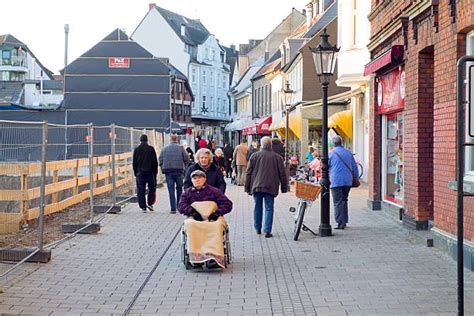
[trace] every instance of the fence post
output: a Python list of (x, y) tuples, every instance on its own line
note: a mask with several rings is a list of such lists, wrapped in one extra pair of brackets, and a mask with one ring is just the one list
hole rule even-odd
[(47, 149), (48, 144), (48, 121), (43, 121), (42, 138), (42, 149), (41, 172), (41, 177), (40, 196), (39, 219), (38, 242), (38, 247), (41, 251), (43, 248), (43, 240), (44, 224), (45, 202), (45, 197), (46, 175)]
[[(28, 219), (28, 215), (29, 201), (28, 199), (23, 199), (21, 203), (21, 213), (22, 221), (26, 223)], [(27, 170), (26, 173), (21, 174), (21, 190), (25, 197), (26, 195), (27, 197), (28, 189), (28, 179), (29, 175)]]
[[(132, 195), (133, 197), (136, 193), (135, 179), (133, 167), (133, 155), (132, 155), (131, 163), (132, 163), (131, 177), (132, 179)], [(134, 129), (132, 128), (130, 128), (130, 149), (132, 153), (133, 154), (134, 150)]]
[(89, 164), (89, 187), (90, 215), (90, 219), (91, 223), (93, 222), (94, 214), (93, 208), (94, 202), (94, 169), (93, 144), (93, 125), (94, 124), (90, 123), (88, 128), (89, 140), (88, 138)]
[(115, 124), (111, 124), (111, 146), (112, 166), (112, 200), (114, 206), (116, 203), (116, 139), (115, 128)]

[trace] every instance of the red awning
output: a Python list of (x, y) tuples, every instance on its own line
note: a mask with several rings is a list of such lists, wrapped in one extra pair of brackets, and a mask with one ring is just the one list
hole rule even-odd
[(393, 62), (402, 58), (404, 53), (404, 49), (403, 45), (395, 45), (391, 47), (391, 49), (381, 55), (367, 64), (365, 67), (364, 72), (364, 76), (375, 72), (385, 66), (388, 65)]
[[(272, 122), (272, 116), (269, 116), (265, 118), (258, 121), (258, 134), (267, 135), (271, 134), (271, 132), (269, 129)], [(246, 135), (256, 134), (256, 128), (255, 121), (253, 124), (248, 126), (242, 130), (242, 134), (245, 136)]]

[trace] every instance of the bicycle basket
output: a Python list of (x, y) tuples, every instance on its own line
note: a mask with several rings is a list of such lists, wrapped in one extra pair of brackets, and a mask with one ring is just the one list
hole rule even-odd
[(321, 186), (297, 181), (296, 184), (296, 197), (297, 197), (304, 200), (311, 201), (315, 201), (318, 197), (320, 193), (321, 190)]

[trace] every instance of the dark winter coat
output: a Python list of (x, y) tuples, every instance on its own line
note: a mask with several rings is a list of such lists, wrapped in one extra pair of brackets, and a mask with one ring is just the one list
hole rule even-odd
[(230, 145), (228, 145), (223, 148), (224, 157), (226, 160), (227, 162), (230, 159), (232, 159), (234, 150)]
[(149, 145), (145, 142), (143, 142), (134, 150), (133, 157), (133, 168), (135, 176), (136, 176), (143, 172), (152, 172), (156, 175), (158, 172), (158, 165), (157, 156), (154, 147)]
[(222, 170), (223, 169), (225, 169), (225, 164), (226, 162), (224, 157), (222, 156), (219, 157), (215, 156), (214, 158), (214, 162), (217, 166), (219, 168)]
[(218, 207), (219, 208), (215, 211), (221, 216), (231, 212), (233, 204), (220, 190), (216, 188), (206, 184), (200, 191), (193, 187), (186, 189), (181, 196), (179, 201), (178, 208), (179, 212), (184, 215), (191, 216), (194, 210), (190, 205), (195, 202), (209, 201), (213, 201), (217, 203)]
[(282, 143), (279, 139), (273, 139), (272, 142), (272, 148), (274, 152), (278, 154), (283, 158), (285, 157), (285, 149)]
[(185, 166), (189, 160), (188, 154), (182, 146), (176, 143), (172, 142), (164, 147), (160, 152), (159, 161), (160, 168), (161, 168), (163, 173), (183, 172)]
[(194, 162), (194, 153), (192, 149), (188, 147), (186, 149), (187, 154), (188, 152), (189, 160), (192, 162)]
[(280, 156), (271, 150), (265, 149), (261, 149), (261, 150), (252, 155), (248, 164), (245, 185), (245, 192), (252, 194), (256, 192), (267, 193), (276, 197), (278, 194), (280, 183), (281, 185), (281, 192), (285, 194), (288, 190), (288, 183), (284, 165), (283, 166), (283, 161)]
[(247, 161), (249, 161), (251, 157), (254, 153), (258, 152), (258, 149), (253, 147), (254, 146), (251, 146), (249, 152), (248, 152), (246, 157), (247, 159)]
[(189, 167), (186, 171), (184, 183), (184, 189), (192, 187), (191, 174), (193, 171), (198, 170), (204, 171), (206, 174), (206, 182), (207, 184), (219, 189), (223, 193), (225, 193), (226, 187), (226, 183), (222, 173), (220, 169), (212, 162), (207, 172), (202, 168), (199, 163), (195, 163)]

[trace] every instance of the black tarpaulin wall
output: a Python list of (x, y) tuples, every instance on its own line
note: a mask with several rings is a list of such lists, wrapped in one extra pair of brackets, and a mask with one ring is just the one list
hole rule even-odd
[[(92, 122), (97, 125), (108, 125), (112, 123), (123, 126), (155, 128), (161, 130), (169, 126), (170, 122), (170, 68), (160, 60), (154, 57), (137, 43), (129, 39), (125, 33), (117, 29), (92, 48), (66, 67), (63, 73), (65, 77), (65, 92), (64, 105), (67, 112), (67, 124), (79, 124)], [(109, 63), (109, 58), (128, 58), (128, 68), (110, 68)]]

